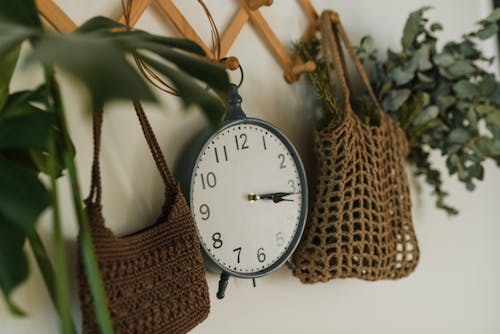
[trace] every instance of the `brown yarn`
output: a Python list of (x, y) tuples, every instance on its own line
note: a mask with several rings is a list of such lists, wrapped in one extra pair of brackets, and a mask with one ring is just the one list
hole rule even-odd
[[(408, 144), (404, 133), (380, 107), (361, 64), (335, 12), (327, 11), (321, 15), (321, 35), (325, 59), (330, 74), (336, 71), (344, 97), (345, 109), (343, 122), (336, 127), (331, 126), (315, 132), (316, 179), (309, 217), (302, 241), (294, 255), (296, 267), (294, 274), (304, 283), (326, 282), (331, 279), (353, 277), (366, 280), (397, 279), (408, 275), (415, 269), (419, 258), (419, 250), (411, 219), (411, 201), (405, 168)], [(345, 44), (380, 115), (380, 126), (369, 126), (362, 123), (351, 108), (349, 87), (346, 77), (345, 63), (340, 44), (341, 39)]]
[[(160, 148), (140, 103), (133, 103), (148, 144), (165, 186), (165, 201), (160, 215), (155, 224), (126, 237), (117, 237), (105, 225), (105, 220), (102, 213), (99, 158), (102, 122), (102, 110), (96, 111), (93, 118), (94, 142), (94, 159), (92, 170), (91, 192), (85, 203), (97, 260), (102, 277), (115, 333), (186, 333), (206, 318), (210, 309), (208, 290), (199, 241), (189, 207), (170, 172)], [(80, 297), (83, 320), (83, 333), (99, 333), (93, 302), (80, 255), (79, 266)]]

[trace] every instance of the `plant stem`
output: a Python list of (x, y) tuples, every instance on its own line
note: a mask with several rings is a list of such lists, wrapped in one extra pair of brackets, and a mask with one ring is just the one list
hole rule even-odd
[(29, 233), (27, 236), (34, 255), (36, 261), (40, 270), (46, 286), (50, 297), (57, 311), (60, 312), (57, 306), (56, 295), (54, 280), (55, 275), (52, 265), (48, 256), (45, 248), (38, 233), (34, 229), (33, 233)]
[(62, 133), (64, 146), (63, 155), (64, 164), (68, 171), (72, 193), (73, 203), (79, 227), (79, 237), (81, 254), (89, 286), (93, 297), (96, 315), (100, 329), (102, 334), (110, 334), (114, 332), (113, 329), (102, 280), (100, 274), (90, 233), (87, 217), (83, 209), (82, 201), (78, 179), (77, 169), (72, 153), (72, 146), (67, 127), (64, 112), (57, 82), (51, 69), (46, 69), (46, 79), (49, 89), (49, 94), (53, 99), (52, 103), (58, 119), (58, 124)]
[(66, 252), (60, 217), (58, 197), (57, 172), (55, 138), (53, 137), (50, 144), (49, 153), (49, 165), (53, 202), (53, 221), (55, 252), (55, 262), (56, 278), (55, 276), (56, 287), (57, 307), (59, 311), (60, 319), (61, 333), (75, 334), (76, 332), (70, 311), (70, 294)]

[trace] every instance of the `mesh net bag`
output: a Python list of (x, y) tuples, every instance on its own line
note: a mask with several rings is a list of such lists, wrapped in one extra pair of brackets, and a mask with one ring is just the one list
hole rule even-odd
[[(102, 112), (94, 112), (94, 160), (92, 168), (92, 182), (90, 195), (85, 201), (96, 257), (102, 278), (115, 333), (166, 333), (170, 334), (187, 333), (208, 316), (210, 304), (204, 266), (199, 241), (190, 209), (168, 168), (166, 162), (143, 110), (137, 102), (135, 108), (144, 133), (165, 187), (165, 201), (160, 215), (154, 224), (134, 234), (122, 237), (115, 236), (112, 231), (105, 226), (105, 220), (102, 214), (99, 157), (102, 120)], [(79, 255), (79, 271), (80, 295), (83, 323), (83, 333), (95, 334), (100, 332), (94, 310), (94, 303), (85, 274), (82, 255)]]
[[(294, 274), (304, 283), (324, 282), (331, 279), (353, 277), (367, 280), (396, 279), (409, 275), (415, 268), (420, 257), (411, 217), (411, 203), (405, 167), (408, 145), (404, 132), (380, 107), (361, 64), (335, 12), (327, 11), (321, 15), (321, 36), (325, 61), (331, 77), (334, 69), (344, 96), (344, 117), (340, 125), (330, 126), (314, 133), (314, 144), (316, 160), (315, 189), (312, 195), (310, 213), (302, 240), (294, 256), (295, 269)], [(365, 125), (355, 114), (350, 103), (350, 91), (346, 76), (346, 68), (340, 41), (344, 43), (359, 72), (378, 111), (381, 123), (376, 126)]]

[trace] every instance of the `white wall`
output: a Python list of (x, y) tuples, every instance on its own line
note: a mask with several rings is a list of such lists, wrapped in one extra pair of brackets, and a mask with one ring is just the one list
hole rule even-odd
[[(445, 179), (451, 193), (450, 200), (461, 209), (461, 216), (451, 219), (435, 208), (427, 186), (420, 193), (414, 192), (414, 219), (421, 250), (421, 261), (414, 274), (402, 281), (369, 283), (357, 280), (338, 280), (310, 286), (301, 285), (285, 268), (259, 280), (255, 290), (250, 281), (231, 279), (226, 299), (220, 301), (215, 298), (218, 277), (214, 274), (208, 274), (212, 303), (211, 315), (192, 333), (500, 333), (500, 272), (498, 257), (500, 253), (500, 172), (493, 164), (488, 163), (485, 180), (473, 194), (466, 192), (463, 186), (454, 180)], [(131, 232), (153, 221), (161, 201), (161, 190), (156, 173), (132, 110), (128, 104), (117, 103), (106, 110), (103, 159), (105, 215), (111, 228), (118, 233)], [(273, 122), (285, 131), (297, 145), (307, 165), (311, 163), (310, 142), (311, 117), (304, 97), (304, 82), (288, 86), (282, 79), (282, 71), (251, 27), (246, 26), (230, 53), (239, 58), (245, 69), (246, 79), (241, 91), (247, 114)], [(373, 35), (379, 48), (398, 47), (404, 21), (410, 11), (430, 3), (436, 8), (428, 15), (444, 24), (443, 40), (457, 38), (488, 12), (489, 0), (405, 0), (339, 0), (335, 1), (313, 0), (318, 10), (332, 8), (338, 10), (354, 42), (367, 32)], [(15, 318), (7, 314), (4, 304), (0, 302), (0, 333), (54, 333), (58, 332), (56, 315), (44, 287), (38, 270), (31, 259), (32, 274), (27, 282), (14, 293), (14, 300), (29, 312), (29, 317), (24, 319)], [(173, 166), (184, 145), (205, 123), (198, 110), (181, 111), (175, 98), (162, 95), (163, 106), (146, 107), (169, 162)], [(90, 119), (81, 86), (62, 74), (64, 99), (77, 152), (80, 177), (84, 193), (88, 192), (91, 158), (91, 140)], [(274, 6), (261, 10), (282, 41), (286, 43), (299, 37), (307, 22), (295, 1), (276, 0)], [(58, 4), (78, 23), (95, 14), (119, 16), (119, 0), (89, 0), (83, 1), (57, 0)], [(65, 231), (71, 256), (71, 265), (74, 271), (76, 225), (66, 190), (62, 195)], [(194, 0), (176, 2), (207, 42), (209, 37), (208, 23)], [(237, 1), (206, 0), (220, 28), (224, 27), (237, 7)], [(173, 30), (155, 10), (149, 9), (139, 22), (138, 27), (154, 32), (172, 35)], [(24, 69), (14, 83), (14, 89), (36, 86), (41, 74), (35, 69)], [(47, 212), (40, 225), (40, 231), (50, 246), (50, 218)], [(76, 294), (76, 277), (73, 271), (72, 282), (74, 289), (74, 313), (79, 324), (80, 319)]]

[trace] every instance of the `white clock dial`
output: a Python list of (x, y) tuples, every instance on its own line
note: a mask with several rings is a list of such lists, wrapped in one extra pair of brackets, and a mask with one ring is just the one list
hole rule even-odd
[(265, 270), (280, 260), (292, 244), (301, 225), (303, 206), (302, 194), (304, 187), (296, 160), (286, 144), (272, 130), (252, 122), (242, 121), (223, 129), (206, 144), (195, 165), (191, 188), (191, 206), (203, 248), (216, 263), (233, 273), (252, 274)]

